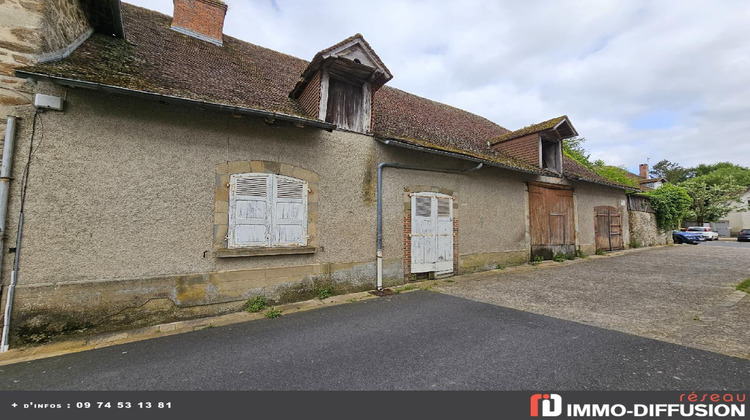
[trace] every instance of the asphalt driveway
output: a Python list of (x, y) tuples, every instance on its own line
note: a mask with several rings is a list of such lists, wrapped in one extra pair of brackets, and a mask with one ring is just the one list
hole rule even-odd
[(695, 389), (741, 390), (750, 388), (750, 361), (461, 298), (421, 290), (408, 293), (259, 320), (0, 367), (0, 390), (520, 390), (543, 389), (568, 390), (672, 390)]
[(536, 267), (528, 266), (462, 276), (453, 281), (436, 283), (435, 290), (452, 295), (578, 322), (743, 358), (750, 358), (750, 294), (734, 290), (737, 284), (750, 277), (750, 247), (725, 245), (722, 241), (710, 244), (683, 245), (627, 251), (622, 255), (590, 258), (570, 263), (545, 263)]

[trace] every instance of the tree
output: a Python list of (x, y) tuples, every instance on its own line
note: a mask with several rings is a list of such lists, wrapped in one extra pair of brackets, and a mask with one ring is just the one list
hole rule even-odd
[(686, 215), (692, 203), (692, 199), (688, 194), (685, 189), (671, 184), (666, 184), (655, 190), (646, 193), (650, 200), (651, 206), (654, 210), (656, 217), (658, 227), (663, 230), (669, 230), (678, 229), (682, 220)]
[(587, 140), (582, 137), (574, 137), (563, 140), (563, 154), (589, 169), (593, 169), (593, 165), (590, 161), (590, 155), (586, 149), (581, 145)]
[(695, 179), (699, 179), (704, 181), (709, 185), (715, 185), (724, 183), (731, 178), (738, 184), (750, 187), (750, 169), (727, 162), (710, 165), (706, 165), (702, 164), (695, 168)]
[(700, 225), (706, 222), (714, 222), (727, 215), (729, 212), (743, 208), (739, 200), (742, 194), (746, 191), (747, 187), (736, 182), (734, 178), (730, 177), (721, 182), (710, 184), (702, 177), (696, 177), (683, 182), (680, 186), (686, 190), (692, 201), (687, 217), (694, 220)]
[(653, 166), (649, 172), (650, 175), (660, 178), (665, 178), (669, 183), (678, 184), (693, 176), (693, 170), (684, 168), (677, 163), (671, 162), (667, 160), (661, 160)]

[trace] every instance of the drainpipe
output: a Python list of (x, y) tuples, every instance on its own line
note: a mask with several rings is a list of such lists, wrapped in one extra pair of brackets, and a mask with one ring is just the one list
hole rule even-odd
[[(383, 256), (382, 235), (382, 177), (383, 169), (387, 167), (419, 171), (435, 172), (461, 174), (477, 170), (483, 167), (484, 163), (480, 163), (475, 167), (470, 168), (463, 170), (456, 170), (433, 168), (428, 168), (416, 166), (383, 162), (378, 165), (377, 176), (377, 251), (376, 255), (377, 275), (377, 290), (382, 290), (382, 275), (383, 271), (382, 262)], [(388, 144), (387, 140), (383, 143)]]
[[(16, 117), (12, 116), (8, 116), (7, 121), (1, 168), (0, 171), (0, 277), (2, 272), (3, 253), (4, 249), (6, 233), (5, 228), (6, 224), (10, 185), (16, 129)], [(8, 299), (5, 310), (3, 326), (2, 340), (0, 343), (0, 352), (4, 352), (8, 350), (7, 339), (8, 335), (10, 312), (10, 303), (12, 299), (14, 284), (14, 275), (11, 279), (11, 284), (8, 291)]]

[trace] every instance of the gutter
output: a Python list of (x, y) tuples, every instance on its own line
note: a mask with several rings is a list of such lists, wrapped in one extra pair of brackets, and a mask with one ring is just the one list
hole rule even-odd
[(129, 96), (154, 101), (162, 101), (173, 104), (207, 109), (259, 117), (272, 121), (278, 120), (291, 122), (296, 125), (307, 126), (323, 129), (330, 132), (336, 128), (336, 124), (291, 115), (256, 109), (190, 99), (169, 95), (165, 95), (132, 89), (79, 80), (47, 75), (20, 70), (16, 70), (15, 75), (19, 77), (52, 81), (64, 86), (86, 89)]
[[(2, 166), (0, 170), (0, 276), (2, 272), (2, 253), (5, 248), (5, 244), (6, 232), (5, 228), (6, 224), (11, 176), (16, 132), (16, 117), (12, 116), (8, 116), (7, 121), (2, 160)], [(15, 285), (15, 276), (12, 276), (7, 295), (7, 299), (3, 321), (2, 341), (0, 343), (0, 353), (8, 350), (8, 338), (13, 297)]]
[(410, 149), (428, 153), (436, 154), (473, 162), (478, 163), (482, 163), (488, 166), (492, 166), (514, 171), (533, 174), (536, 175), (544, 175), (539, 171), (535, 171), (511, 166), (485, 159), (478, 158), (458, 153), (439, 150), (423, 146), (415, 145), (394, 139), (388, 139), (376, 138), (376, 140), (386, 145), (390, 145)]
[(378, 165), (377, 172), (377, 248), (376, 255), (377, 277), (377, 290), (382, 290), (382, 276), (383, 270), (382, 266), (383, 252), (382, 237), (383, 239), (382, 218), (382, 177), (383, 169), (387, 167), (402, 169), (421, 171), (461, 174), (473, 171), (478, 170), (484, 166), (484, 162), (481, 162), (475, 167), (462, 170), (457, 170), (423, 167), (383, 162)]

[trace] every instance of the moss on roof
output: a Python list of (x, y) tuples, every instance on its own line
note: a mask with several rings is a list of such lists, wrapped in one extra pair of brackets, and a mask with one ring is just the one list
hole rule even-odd
[(563, 169), (565, 176), (570, 178), (609, 186), (633, 191), (638, 190), (638, 188), (611, 180), (604, 177), (589, 169), (567, 156), (563, 155)]
[[(67, 58), (20, 69), (28, 73), (95, 83), (113, 87), (172, 96), (211, 103), (263, 110), (317, 120), (317, 115), (308, 116), (297, 100), (288, 97), (310, 62), (224, 35), (222, 47), (174, 31), (170, 28), (171, 17), (146, 9), (122, 3), (123, 22), (128, 36), (127, 40), (96, 33)], [(543, 174), (547, 171), (495, 150), (487, 143), (491, 139), (499, 141), (553, 128), (567, 117), (562, 116), (512, 132), (495, 123), (475, 114), (393, 88), (385, 86), (373, 94), (373, 134), (378, 137), (394, 139), (418, 146), (467, 156), (526, 171)], [(622, 187), (602, 179), (574, 162), (575, 166), (566, 159), (563, 170), (580, 179)], [(357, 34), (319, 53), (324, 53), (356, 38), (362, 36)]]
[(521, 129), (501, 135), (490, 140), (490, 144), (495, 144), (524, 136), (529, 134), (541, 132), (555, 128), (559, 123), (568, 118), (564, 115), (543, 122), (527, 126)]

